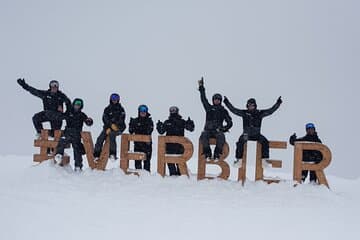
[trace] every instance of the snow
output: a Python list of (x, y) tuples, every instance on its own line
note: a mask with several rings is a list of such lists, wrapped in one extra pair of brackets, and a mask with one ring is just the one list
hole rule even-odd
[(240, 239), (322, 239), (356, 238), (360, 233), (358, 217), (360, 213), (359, 203), (360, 199), (360, 180), (346, 180), (338, 177), (328, 176), (331, 189), (317, 185), (305, 184), (294, 187), (290, 176), (279, 184), (268, 184), (248, 180), (244, 186), (233, 180), (207, 180), (197, 181), (196, 176), (186, 177), (162, 177), (154, 173), (141, 172), (140, 177), (133, 175), (125, 175), (118, 167), (119, 162), (110, 162), (108, 171), (94, 171), (87, 168), (80, 174), (74, 172), (70, 167), (62, 168), (48, 161), (38, 164), (32, 164), (32, 156), (1, 156), (0, 161), (2, 165), (0, 172), (0, 239), (120, 239)]

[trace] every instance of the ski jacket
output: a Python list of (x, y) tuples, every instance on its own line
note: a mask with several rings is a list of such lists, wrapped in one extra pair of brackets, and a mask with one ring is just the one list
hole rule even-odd
[[(316, 150), (304, 150), (303, 153), (303, 161), (306, 162), (313, 162), (317, 163), (321, 161), (323, 157), (322, 156), (321, 152)], [(318, 136), (316, 132), (315, 133), (314, 135), (310, 135), (308, 134), (303, 137), (297, 139), (295, 135), (290, 136), (289, 143), (294, 146), (295, 142), (299, 141), (316, 142), (321, 143), (321, 141)]]
[(104, 129), (110, 128), (112, 124), (114, 124), (120, 129), (118, 130), (122, 132), (124, 131), (126, 127), (125, 120), (126, 114), (124, 109), (120, 103), (115, 103), (117, 104), (110, 103), (104, 110), (102, 118), (104, 125)]
[(193, 121), (189, 119), (185, 121), (179, 114), (171, 114), (167, 120), (163, 123), (159, 122), (161, 124), (157, 124), (157, 129), (160, 135), (166, 133), (167, 136), (184, 136), (184, 133), (185, 129), (189, 131), (194, 131), (194, 123)]
[[(166, 133), (166, 136), (184, 136), (184, 133), (185, 129), (189, 131), (194, 131), (194, 123), (190, 118), (187, 120), (182, 119), (181, 115), (177, 114), (171, 114), (167, 120), (163, 123), (162, 122), (158, 122), (157, 127), (159, 134), (163, 134)], [(166, 153), (169, 154), (181, 154), (184, 152), (184, 148), (181, 144), (175, 143), (167, 143), (166, 146)]]
[[(211, 105), (206, 97), (205, 90), (204, 86), (199, 87), (201, 101), (206, 112), (206, 120), (204, 128), (205, 131), (216, 131), (227, 132), (232, 126), (233, 125), (232, 120), (228, 112), (221, 104), (217, 105)], [(226, 123), (225, 127), (223, 124), (224, 120)]]
[(265, 117), (270, 115), (276, 111), (279, 107), (281, 103), (278, 103), (274, 104), (271, 108), (267, 109), (261, 110), (256, 109), (252, 111), (247, 110), (243, 110), (235, 108), (228, 100), (223, 101), (225, 104), (231, 112), (238, 116), (242, 117), (243, 121), (243, 132), (244, 134), (248, 134), (250, 136), (255, 136), (261, 134), (261, 130), (262, 120)]
[(132, 134), (151, 135), (151, 134), (153, 131), (154, 125), (152, 120), (149, 113), (148, 113), (146, 117), (142, 117), (132, 118), (130, 119), (129, 128), (129, 133)]
[(66, 105), (67, 109), (71, 107), (71, 102), (69, 98), (63, 93), (60, 91), (55, 92), (57, 93), (52, 93), (49, 88), (49, 90), (39, 90), (31, 86), (26, 83), (25, 82), (22, 86), (24, 89), (33, 95), (42, 99), (43, 103), (43, 109), (46, 111), (58, 111), (59, 106), (63, 107), (64, 102)]
[(88, 116), (80, 110), (79, 111), (75, 111), (72, 106), (70, 109), (69, 109), (62, 115), (64, 120), (66, 120), (65, 135), (74, 133), (79, 135), (83, 128), (83, 124), (88, 118)]

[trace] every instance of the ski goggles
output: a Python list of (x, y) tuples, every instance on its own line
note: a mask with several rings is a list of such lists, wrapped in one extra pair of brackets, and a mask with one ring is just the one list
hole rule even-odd
[(74, 102), (74, 106), (82, 106), (82, 101), (81, 100), (77, 100)]
[(312, 123), (308, 123), (307, 125), (306, 123), (306, 127), (305, 125), (306, 129), (312, 129), (310, 128), (315, 129), (315, 125)]

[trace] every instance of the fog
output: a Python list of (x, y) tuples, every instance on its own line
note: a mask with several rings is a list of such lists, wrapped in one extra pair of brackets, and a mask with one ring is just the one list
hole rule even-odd
[[(269, 0), (247, 1), (199, 1), (195, 0), (169, 1), (67, 1), (8, 1), (0, 0), (0, 36), (1, 121), (0, 155), (29, 155), (39, 151), (32, 146), (35, 133), (31, 120), (34, 113), (42, 110), (42, 102), (17, 86), (16, 79), (20, 77), (36, 88), (47, 89), (50, 79), (59, 80), (61, 90), (71, 98), (80, 97), (85, 101), (84, 112), (95, 119), (94, 126), (84, 130), (91, 130), (94, 139), (99, 134), (102, 126), (101, 115), (111, 93), (117, 91), (127, 112), (127, 124), (130, 116), (136, 116), (138, 104), (147, 104), (154, 120), (166, 120), (170, 105), (178, 105), (184, 118), (190, 116), (195, 121), (196, 132), (187, 134), (197, 148), (197, 141), (204, 124), (205, 114), (201, 104), (196, 81), (204, 75), (206, 91), (209, 99), (217, 92), (227, 96), (235, 106), (243, 108), (248, 98), (256, 97), (259, 108), (268, 108), (274, 104), (278, 96), (282, 96), (284, 102), (278, 111), (263, 121), (262, 133), (270, 139), (287, 141), (289, 136), (295, 132), (302, 137), (305, 133), (304, 125), (308, 122), (315, 122), (320, 139), (333, 151), (333, 161), (326, 173), (349, 178), (360, 177), (357, 153), (360, 117), (358, 112), (359, 94), (360, 58), (359, 1), (308, 0), (304, 1)], [(231, 148), (231, 158), (233, 158), (235, 143), (242, 131), (242, 123), (239, 117), (232, 115), (235, 125), (226, 136)], [(287, 150), (277, 151), (275, 155), (283, 159), (285, 167), (291, 169), (293, 149), (290, 145)], [(152, 138), (156, 141), (157, 135), (155, 131)]]

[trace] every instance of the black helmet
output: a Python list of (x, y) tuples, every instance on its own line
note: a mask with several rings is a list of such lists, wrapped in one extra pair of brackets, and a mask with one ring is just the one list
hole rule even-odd
[(170, 114), (178, 114), (179, 112), (179, 108), (176, 106), (171, 106), (169, 109)]
[(256, 100), (253, 98), (249, 98), (251, 99), (248, 99), (246, 106), (247, 109), (249, 105), (255, 105), (255, 108), (257, 108)]
[(217, 93), (213, 95), (212, 100), (214, 101), (216, 99), (220, 100), (221, 103), (222, 101), (222, 95), (218, 93)]
[(59, 88), (59, 82), (56, 80), (51, 80), (49, 83), (49, 88), (54, 87)]
[(72, 104), (73, 106), (73, 107), (77, 105), (80, 106), (80, 111), (82, 109), (84, 105), (83, 100), (79, 98), (75, 98)]

